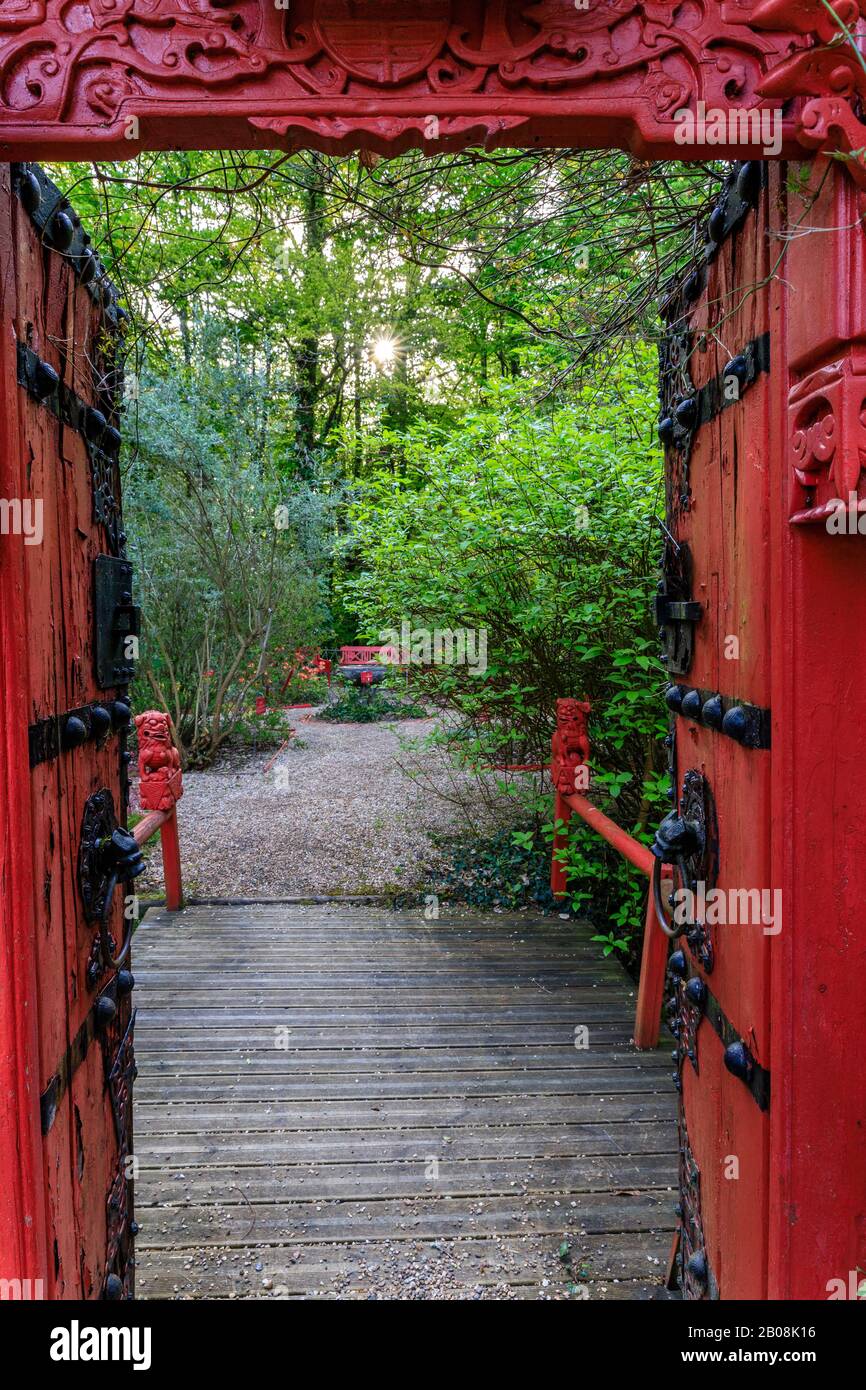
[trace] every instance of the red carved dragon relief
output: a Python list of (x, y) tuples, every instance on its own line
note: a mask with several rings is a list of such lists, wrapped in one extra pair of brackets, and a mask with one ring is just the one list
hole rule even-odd
[(805, 99), (797, 127), (798, 141), (807, 149), (837, 152), (847, 157), (849, 170), (861, 188), (866, 188), (866, 126), (859, 114), (866, 100), (866, 0), (833, 0), (829, 7), (820, 0), (762, 0), (753, 13), (752, 23), (759, 28), (792, 31), (811, 38), (812, 44), (795, 52), (766, 75), (760, 86), (761, 95), (777, 102)]
[[(778, 104), (770, 86), (796, 63), (813, 55), (808, 40), (827, 31), (818, 0), (799, 0), (786, 6), (754, 0), (644, 0), (326, 0), (224, 0), (0, 0), (0, 139), (3, 156), (98, 154), (129, 155), (136, 147), (314, 145), (337, 154), (359, 146), (392, 153), (415, 145), (433, 151), (483, 141), (493, 144), (627, 145), (642, 153), (703, 157), (706, 151), (677, 148), (673, 112), (702, 102), (713, 109)], [(786, 149), (795, 149), (794, 119), (786, 120)]]

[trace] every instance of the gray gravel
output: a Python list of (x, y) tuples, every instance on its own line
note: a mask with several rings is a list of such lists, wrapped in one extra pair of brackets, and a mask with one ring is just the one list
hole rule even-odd
[[(184, 884), (186, 895), (207, 898), (275, 898), (309, 894), (365, 894), (420, 887), (423, 881), (423, 866), (434, 857), (428, 833), (453, 828), (458, 815), (454, 807), (415, 784), (397, 764), (400, 736), (420, 737), (435, 727), (433, 721), (410, 720), (391, 724), (337, 724), (297, 711), (290, 718), (303, 747), (290, 747), (272, 763), (276, 750), (228, 753), (208, 771), (186, 773), (179, 817)], [(148, 873), (137, 882), (145, 896), (164, 891), (159, 840), (148, 845)], [(133, 785), (132, 808), (137, 806), (137, 788)]]

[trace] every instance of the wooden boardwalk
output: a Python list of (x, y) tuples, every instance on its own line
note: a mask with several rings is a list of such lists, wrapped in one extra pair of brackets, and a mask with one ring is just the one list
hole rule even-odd
[(490, 916), (426, 922), (420, 913), (343, 906), (254, 906), (149, 913), (135, 937), (138, 1079), (135, 1096), (139, 1297), (661, 1298), (676, 1202), (675, 1103), (668, 1046), (649, 1056), (629, 1047), (635, 992), (615, 963), (604, 961), (587, 928), (549, 918)]

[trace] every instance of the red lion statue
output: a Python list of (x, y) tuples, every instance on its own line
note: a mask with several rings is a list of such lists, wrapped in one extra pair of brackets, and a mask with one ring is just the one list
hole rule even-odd
[(140, 803), (142, 810), (170, 812), (183, 794), (180, 757), (172, 738), (169, 716), (162, 712), (150, 710), (135, 717), (139, 747)]
[(557, 699), (557, 728), (552, 740), (552, 777), (555, 789), (562, 795), (572, 795), (576, 790), (576, 773), (578, 768), (588, 765), (590, 750), (587, 721), (591, 708), (590, 702), (569, 698)]

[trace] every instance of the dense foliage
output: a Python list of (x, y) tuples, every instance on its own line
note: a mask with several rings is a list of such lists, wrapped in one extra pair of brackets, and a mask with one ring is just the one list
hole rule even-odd
[[(647, 164), (612, 153), (470, 152), (429, 161), (413, 153), (393, 161), (279, 155), (159, 154), (118, 166), (80, 165), (54, 172), (73, 199), (134, 314), (127, 342), (126, 515), (146, 618), (141, 668), (154, 700), (169, 710), (188, 759), (207, 761), (231, 738), (249, 738), (256, 695), (270, 699), (287, 682), (298, 699), (295, 653), (403, 632), (470, 634), (473, 659), (411, 665), (411, 698), (444, 711), (437, 747), (464, 778), (474, 770), (503, 809), (509, 856), (550, 837), (549, 798), (530, 776), (489, 785), (491, 768), (547, 762), (556, 697), (573, 693), (591, 699), (595, 793), (617, 819), (641, 833), (658, 815), (659, 680), (648, 610), (657, 553), (660, 461), (653, 443), (656, 303), (660, 283), (693, 255), (692, 220), (706, 208), (720, 171)], [(571, 846), (575, 908), (600, 907), (625, 938), (637, 922), (636, 887), (595, 841), (577, 833)]]

